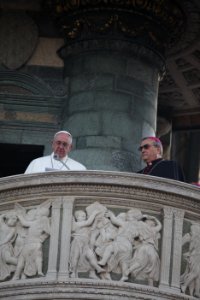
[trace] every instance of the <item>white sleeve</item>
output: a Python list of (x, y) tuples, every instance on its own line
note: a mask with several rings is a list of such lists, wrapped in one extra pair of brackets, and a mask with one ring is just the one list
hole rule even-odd
[(33, 159), (35, 160), (31, 161), (26, 170), (25, 173), (26, 174), (41, 172), (45, 172), (45, 168), (46, 160), (45, 158), (40, 158), (36, 159)]

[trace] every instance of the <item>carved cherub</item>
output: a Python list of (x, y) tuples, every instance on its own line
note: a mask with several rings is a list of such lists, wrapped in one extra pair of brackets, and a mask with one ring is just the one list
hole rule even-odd
[(14, 272), (15, 268), (17, 264), (17, 259), (14, 254), (13, 247), (13, 243), (16, 237), (16, 226), (18, 218), (15, 212), (8, 212), (10, 213), (2, 214), (0, 217), (0, 281), (2, 281), (9, 277), (12, 272)]
[(72, 227), (72, 233), (73, 239), (71, 244), (70, 259), (70, 265), (71, 277), (78, 277), (78, 267), (81, 263), (87, 265), (88, 265), (89, 262), (89, 269), (96, 270), (98, 274), (105, 271), (97, 264), (97, 260), (93, 250), (90, 242), (91, 230), (91, 226), (99, 212), (98, 210), (94, 211), (88, 218), (84, 210), (79, 210), (75, 212), (75, 219), (73, 220)]
[(37, 275), (44, 276), (42, 269), (43, 256), (42, 247), (43, 243), (50, 234), (50, 227), (49, 212), (50, 202), (48, 201), (43, 203), (36, 208), (35, 215), (34, 214), (31, 220), (24, 217), (23, 212), (17, 206), (18, 213), (18, 217), (23, 227), (27, 227), (27, 235), (25, 238), (25, 242), (18, 259), (18, 261), (15, 273), (13, 277), (13, 280), (20, 279), (22, 274), (26, 276), (32, 276)]
[[(20, 257), (19, 256), (24, 246), (28, 231), (28, 227), (24, 227), (21, 223), (22, 222), (17, 222), (17, 225), (16, 230), (17, 234), (14, 245), (14, 253), (16, 257)], [(15, 205), (16, 211), (20, 212), (20, 214), (22, 214), (25, 220), (26, 219), (28, 221), (34, 220), (36, 213), (37, 209), (35, 208), (28, 210), (28, 211), (19, 204), (17, 202)]]

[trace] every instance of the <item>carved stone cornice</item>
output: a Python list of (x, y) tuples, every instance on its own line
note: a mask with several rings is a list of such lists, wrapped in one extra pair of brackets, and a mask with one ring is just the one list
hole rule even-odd
[(7, 209), (12, 207), (14, 201), (19, 201), (29, 206), (36, 205), (49, 198), (66, 195), (71, 196), (75, 196), (77, 203), (81, 203), (86, 197), (89, 204), (92, 201), (88, 199), (97, 199), (110, 206), (113, 203), (125, 206), (123, 207), (136, 206), (142, 209), (148, 205), (151, 210), (159, 212), (166, 204), (172, 207), (186, 210), (186, 214), (195, 219), (200, 211), (199, 193), (199, 189), (194, 186), (175, 181), (138, 174), (122, 172), (90, 171), (69, 171), (66, 176), (65, 172), (56, 172), (45, 174), (32, 174), (24, 176), (16, 176), (0, 179), (0, 201), (2, 209)]
[[(17, 300), (22, 299), (22, 297), (26, 296), (26, 299), (31, 299), (41, 297), (46, 297), (48, 293), (52, 293), (53, 289), (53, 294), (55, 298), (75, 299), (75, 300), (80, 298), (86, 300), (89, 298), (95, 299), (95, 296), (102, 300), (116, 299), (121, 300), (127, 299), (134, 300), (132, 299), (143, 300), (153, 300), (157, 299), (170, 300), (183, 300), (190, 299), (183, 294), (173, 294), (172, 292), (148, 286), (143, 286), (138, 284), (128, 283), (123, 283), (115, 281), (99, 281), (84, 279), (70, 279), (63, 281), (49, 280), (45, 281), (41, 281), (41, 279), (33, 281), (28, 280), (24, 281), (13, 282), (12, 286), (5, 282), (0, 287), (0, 299), (4, 300), (13, 298)], [(50, 294), (49, 297), (50, 300)]]

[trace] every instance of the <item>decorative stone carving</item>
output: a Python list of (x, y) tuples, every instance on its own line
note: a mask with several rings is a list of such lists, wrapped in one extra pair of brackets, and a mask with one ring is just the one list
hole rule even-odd
[[(155, 43), (160, 44), (162, 42), (166, 47), (166, 40), (170, 32), (177, 40), (183, 31), (183, 14), (179, 7), (171, 4), (171, 9), (167, 9), (167, 1), (158, 1), (150, 2), (146, 0), (142, 1), (62, 1), (58, 0), (55, 5), (55, 9), (57, 16), (60, 20), (60, 24), (65, 32), (65, 36), (69, 39), (74, 39), (81, 36), (81, 37), (91, 32), (97, 34), (110, 34), (114, 35), (117, 32), (122, 34), (126, 37), (132, 37), (132, 39), (136, 37), (145, 35), (145, 38), (150, 40), (151, 47)], [(166, 34), (164, 39), (160, 31), (161, 27)], [(153, 19), (156, 24), (162, 24), (162, 26), (155, 26), (151, 20)], [(91, 12), (93, 12), (93, 16), (91, 19)], [(149, 18), (149, 14), (151, 15), (151, 19)], [(143, 21), (141, 21), (141, 15)], [(167, 28), (169, 32), (166, 31)]]
[(183, 256), (187, 263), (186, 264), (185, 272), (181, 275), (181, 289), (184, 294), (189, 288), (189, 293), (191, 296), (200, 297), (200, 224), (198, 223), (192, 223), (190, 231), (191, 232), (184, 235), (183, 238), (182, 244), (185, 245), (183, 244), (189, 243), (189, 251), (184, 253)]
[(130, 263), (130, 267), (127, 273), (129, 273), (136, 278), (147, 279), (149, 285), (153, 286), (153, 282), (159, 280), (160, 264), (160, 260), (157, 252), (158, 248), (158, 240), (160, 237), (159, 231), (161, 230), (162, 226), (158, 219), (154, 217), (146, 215), (144, 218), (145, 222), (148, 226), (143, 228), (139, 235), (134, 240), (134, 249), (135, 251), (132, 259)]
[(43, 255), (42, 244), (50, 234), (50, 227), (49, 212), (50, 202), (47, 201), (35, 208), (26, 211), (21, 205), (17, 204), (15, 206), (15, 210), (7, 213), (0, 216), (0, 281), (4, 281), (6, 279), (10, 279), (14, 272), (12, 279), (17, 279), (35, 276), (37, 275), (44, 276), (42, 271)]
[(42, 248), (42, 244), (47, 238), (50, 234), (50, 224), (48, 216), (49, 212), (50, 202), (48, 201), (43, 203), (33, 210), (29, 211), (28, 216), (24, 215), (24, 211), (19, 204), (16, 204), (16, 209), (19, 220), (22, 226), (23, 227), (27, 228), (27, 232), (24, 238), (24, 245), (23, 245), (19, 255), (15, 273), (12, 279), (19, 279), (22, 277), (31, 277), (37, 275), (44, 276), (42, 269), (43, 255)]
[(89, 277), (100, 279), (112, 280), (112, 273), (121, 274), (120, 281), (127, 281), (129, 278), (129, 273), (133, 279), (147, 279), (149, 285), (153, 285), (153, 281), (159, 281), (160, 261), (158, 254), (158, 240), (160, 237), (159, 231), (161, 230), (162, 226), (158, 219), (152, 216), (142, 214), (140, 210), (135, 208), (119, 214), (117, 216), (112, 212), (97, 202), (96, 202), (86, 208), (86, 212), (82, 210), (75, 211), (75, 220), (73, 220), (72, 233), (73, 239), (71, 245), (70, 263), (71, 277), (78, 277), (78, 272), (89, 271)]
[(16, 226), (18, 218), (15, 212), (8, 212), (10, 213), (2, 214), (0, 217), (0, 281), (4, 281), (6, 279), (10, 277), (10, 276), (14, 271), (16, 267), (17, 263), (17, 259), (15, 255), (14, 256), (13, 241), (15, 240), (16, 236)]
[[(184, 259), (179, 266), (182, 252), (189, 252), (192, 258), (192, 248), (189, 239), (182, 250), (182, 239), (184, 234), (191, 231), (188, 227), (188, 222), (199, 222), (199, 189), (192, 185), (176, 182), (170, 182), (166, 179), (149, 177), (138, 174), (98, 171), (85, 171), (83, 172), (70, 172), (66, 174), (59, 172), (44, 174), (13, 176), (0, 179), (0, 221), (0, 269), (1, 275), (4, 267), (12, 266), (7, 275), (0, 283), (0, 299), (7, 300), (54, 298), (59, 299), (91, 299), (108, 300), (112, 299), (123, 300), (127, 299), (180, 300), (193, 298), (180, 292), (180, 276), (188, 267), (180, 272), (180, 267), (185, 268)], [(24, 280), (11, 280), (15, 272), (19, 257), (24, 249), (30, 227), (25, 227), (20, 221), (18, 215), (22, 214), (24, 218), (30, 222), (37, 210), (42, 207), (38, 205), (51, 198), (51, 230), (50, 235), (42, 245), (42, 271), (46, 277), (40, 277), (36, 275)], [(97, 263), (104, 271), (98, 273), (88, 261), (85, 269), (81, 269), (79, 263), (77, 269), (78, 278), (70, 278), (70, 247), (73, 241), (72, 230), (74, 212), (81, 209), (84, 211), (87, 217), (86, 222), (96, 210), (96, 215), (93, 222), (87, 226), (89, 234), (89, 246), (92, 250)], [(2, 242), (6, 238), (2, 235), (6, 228), (13, 238), (9, 238), (5, 245), (14, 261), (10, 263), (4, 260)], [(110, 244), (115, 249), (104, 266), (99, 264)], [(118, 259), (119, 255), (127, 268), (128, 284), (118, 280), (122, 279), (122, 263)], [(124, 248), (129, 249), (129, 244), (132, 251), (130, 255), (131, 259), (127, 263)], [(16, 206), (13, 212), (13, 205), (16, 201), (26, 208)], [(158, 273), (159, 257), (162, 257), (159, 274)], [(142, 271), (140, 265), (146, 261), (147, 263)], [(162, 234), (159, 228), (159, 220), (162, 224)], [(159, 275), (159, 284), (155, 280), (157, 275)], [(24, 277), (24, 268), (19, 278)], [(14, 214), (12, 222), (9, 214)], [(189, 294), (189, 284), (185, 292)], [(155, 216), (156, 220), (147, 220)], [(124, 241), (124, 245), (120, 245), (119, 241)], [(130, 228), (125, 226), (122, 224), (129, 224)], [(157, 228), (154, 233), (150, 230)], [(195, 248), (197, 257), (198, 247)], [(148, 272), (148, 265), (152, 271)], [(150, 286), (153, 280), (154, 287)], [(89, 279), (94, 275), (95, 279)], [(150, 256), (146, 257), (147, 251)], [(151, 228), (149, 223), (153, 223)]]
[[(89, 270), (93, 271), (95, 270), (99, 273), (104, 271), (98, 264), (91, 243), (91, 227), (90, 227), (93, 223), (97, 214), (102, 212), (95, 210), (89, 215), (87, 220), (86, 213), (82, 210), (77, 210), (75, 213), (75, 218), (72, 225), (72, 233), (73, 239), (71, 244), (70, 267), (71, 273), (71, 277), (79, 277), (77, 272), (78, 268), (82, 270), (88, 271)], [(94, 272), (90, 273), (93, 277)]]

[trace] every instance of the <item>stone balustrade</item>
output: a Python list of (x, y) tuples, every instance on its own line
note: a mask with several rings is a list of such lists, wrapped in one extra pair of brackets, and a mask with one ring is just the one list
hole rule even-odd
[(10, 300), (37, 299), (110, 299), (126, 300), (131, 299), (196, 299), (200, 298), (200, 189), (192, 185), (176, 181), (133, 173), (102, 171), (70, 171), (68, 172), (52, 172), (5, 177), (0, 179), (0, 299)]

